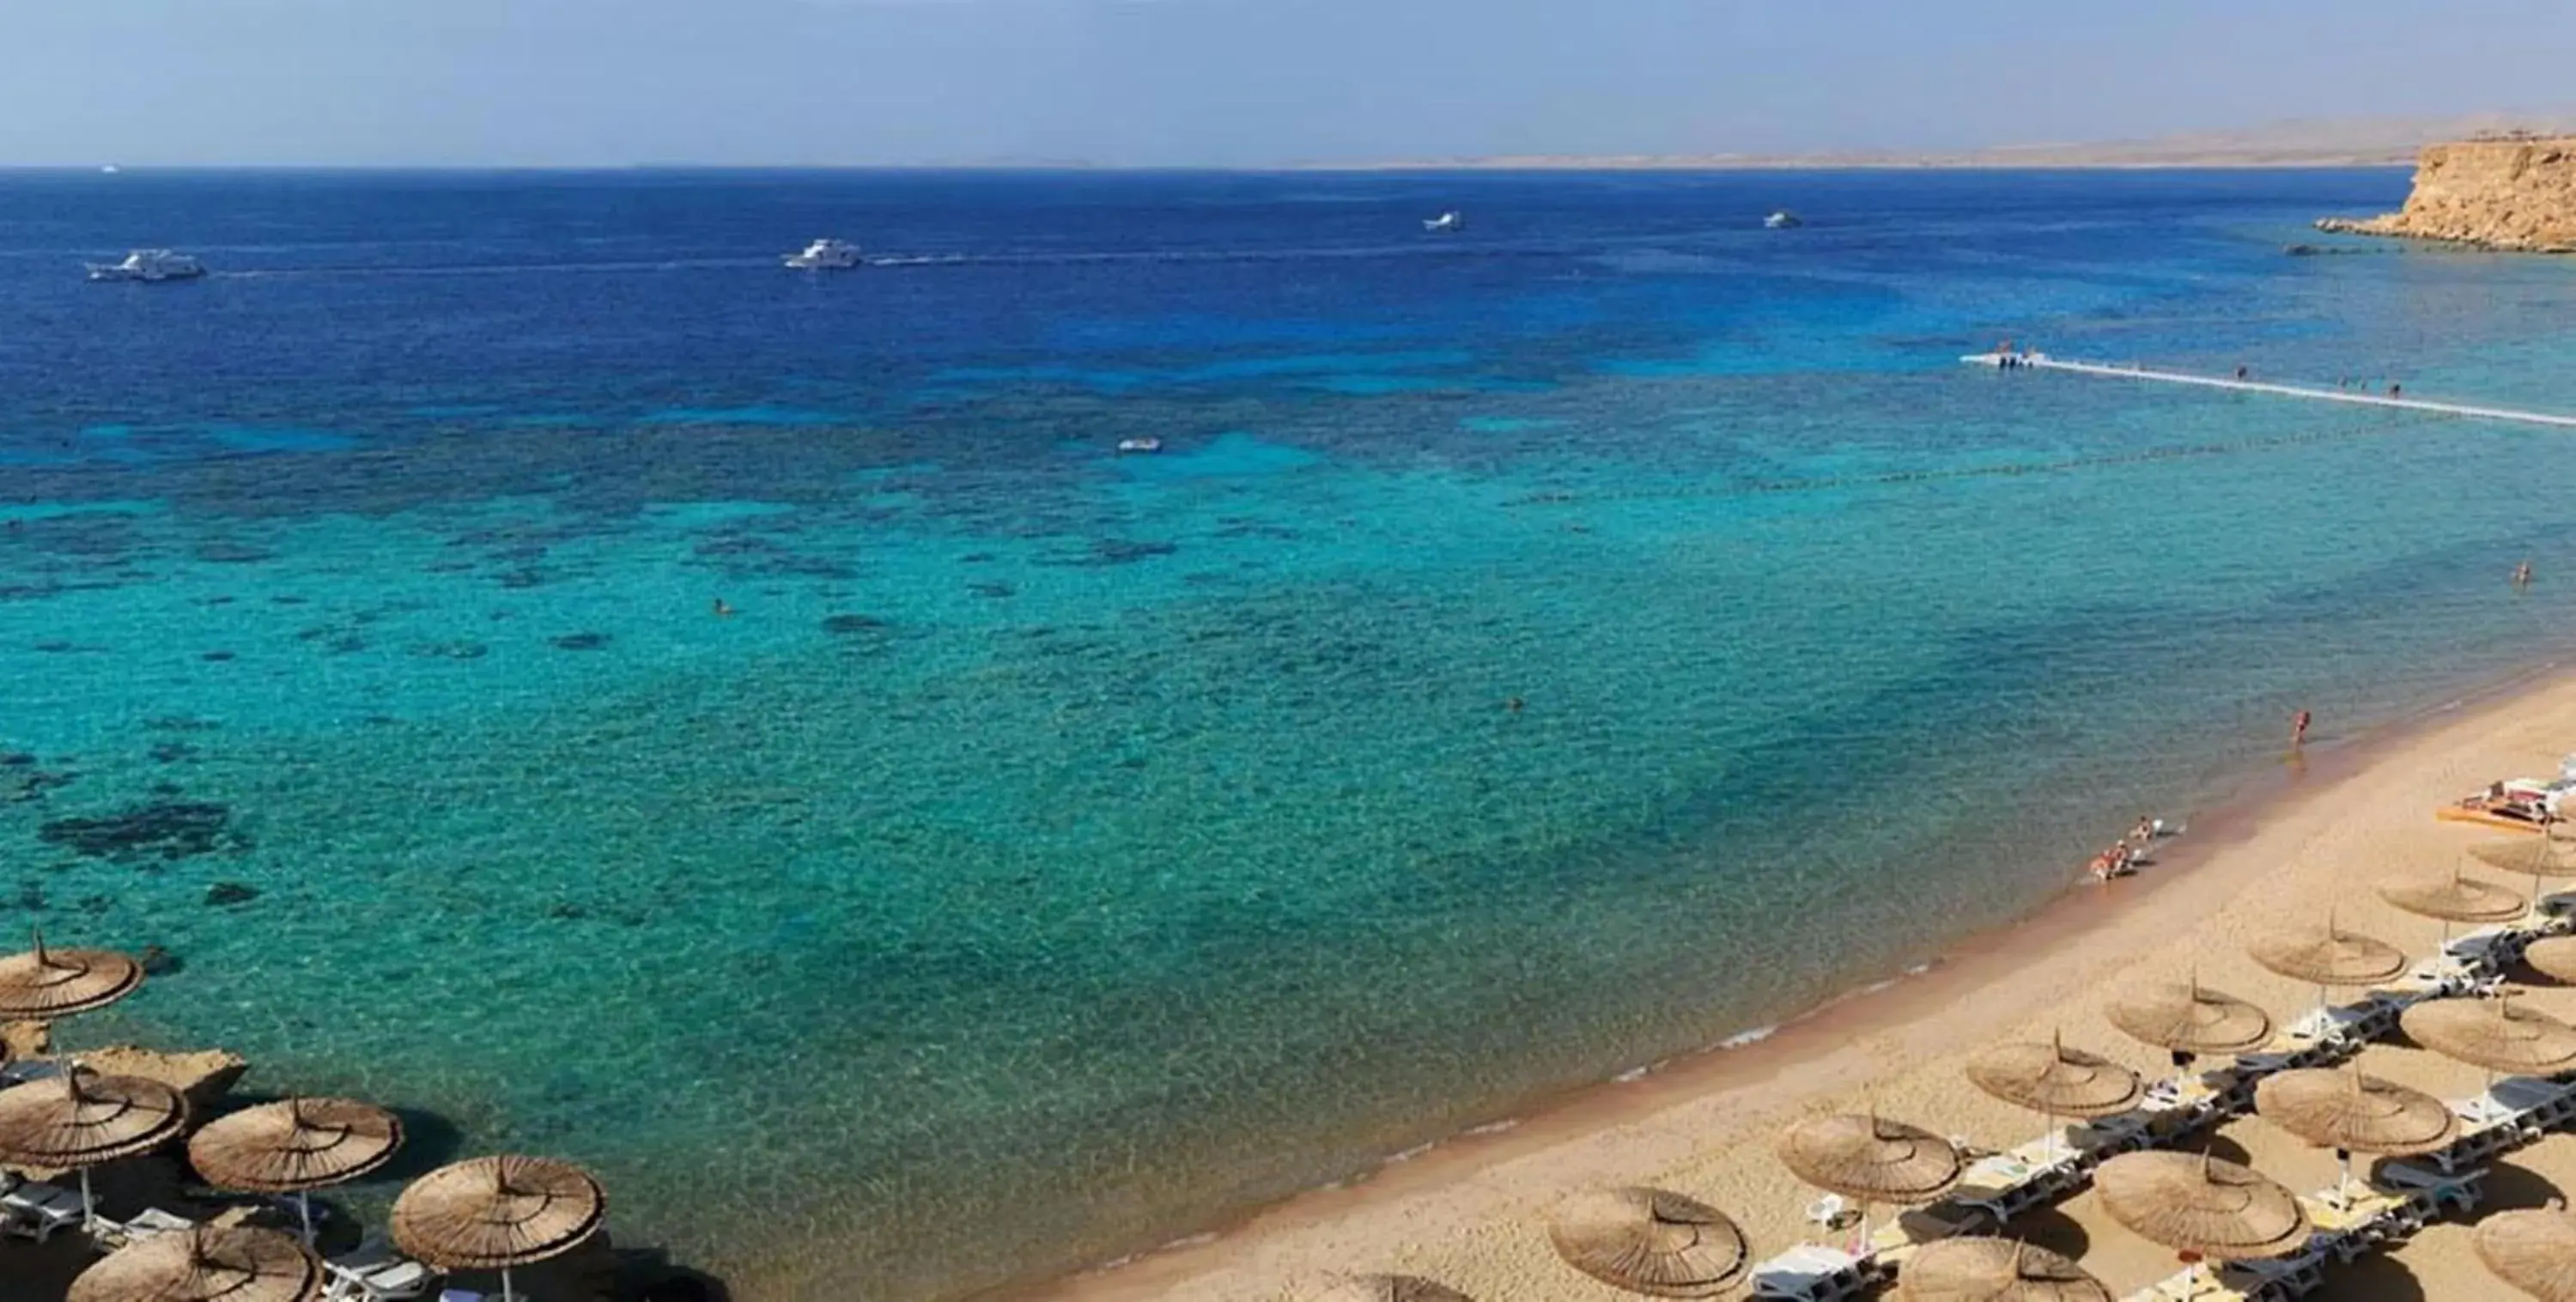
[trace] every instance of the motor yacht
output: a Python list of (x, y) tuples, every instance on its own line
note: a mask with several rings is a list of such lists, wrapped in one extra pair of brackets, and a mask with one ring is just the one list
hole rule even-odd
[(854, 269), (864, 265), (860, 247), (837, 239), (822, 238), (814, 241), (802, 251), (784, 258), (783, 265), (791, 269), (810, 270), (841, 270)]
[(88, 264), (88, 278), (92, 281), (131, 281), (152, 283), (199, 278), (206, 274), (202, 265), (192, 257), (165, 249), (134, 250), (121, 262), (113, 264)]

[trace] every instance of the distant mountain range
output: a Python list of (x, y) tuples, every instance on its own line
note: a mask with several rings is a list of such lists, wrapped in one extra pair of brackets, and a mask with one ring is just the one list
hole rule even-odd
[(2530, 112), (2500, 112), (2451, 117), (2294, 120), (2242, 131), (2196, 133), (2129, 141), (2012, 144), (1959, 152), (1837, 151), (1794, 154), (1712, 153), (1708, 154), (1574, 156), (1538, 155), (1308, 164), (1319, 169), (1406, 170), (1969, 168), (2122, 168), (2363, 166), (2411, 164), (2424, 145), (2514, 129), (2551, 134), (2576, 133), (2576, 109)]

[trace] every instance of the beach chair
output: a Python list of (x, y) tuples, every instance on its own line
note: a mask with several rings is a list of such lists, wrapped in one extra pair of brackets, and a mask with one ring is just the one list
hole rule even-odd
[(89, 1229), (92, 1239), (104, 1249), (112, 1251), (156, 1235), (195, 1228), (197, 1224), (193, 1219), (157, 1208), (148, 1208), (130, 1220), (122, 1223), (95, 1216)]
[(2153, 1146), (2152, 1115), (2144, 1111), (2131, 1111), (2098, 1118), (2066, 1128), (2065, 1136), (2070, 1146), (2082, 1155), (2087, 1166), (2095, 1165), (2111, 1156)]
[(1809, 1205), (1805, 1212), (1806, 1218), (1811, 1224), (1828, 1231), (1840, 1229), (1853, 1222), (1853, 1211), (1845, 1199), (1838, 1195), (1827, 1194)]
[(2375, 1180), (2404, 1195), (2415, 1228), (2441, 1218), (2447, 1208), (2464, 1215), (2474, 1210), (2483, 1199), (2483, 1182), (2490, 1172), (2482, 1167), (2447, 1170), (2428, 1169), (2409, 1162), (2382, 1162), (2374, 1176)]
[(1840, 1302), (1861, 1296), (1874, 1285), (1863, 1259), (1836, 1249), (1812, 1245), (1800, 1245), (1758, 1264), (1752, 1272), (1752, 1297), (1787, 1302)]
[(381, 1230), (372, 1230), (352, 1252), (331, 1259), (324, 1265), (331, 1280), (324, 1294), (325, 1302), (404, 1302), (424, 1296), (438, 1276), (427, 1266), (399, 1255)]
[(35, 1181), (21, 1181), (0, 1194), (0, 1232), (41, 1243), (49, 1240), (57, 1232), (79, 1226), (83, 1219), (83, 1203), (77, 1191)]
[(59, 1063), (45, 1059), (24, 1059), (0, 1065), (0, 1089), (61, 1075), (62, 1069)]

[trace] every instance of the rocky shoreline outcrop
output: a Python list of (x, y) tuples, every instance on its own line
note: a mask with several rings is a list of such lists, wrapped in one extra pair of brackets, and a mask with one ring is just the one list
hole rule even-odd
[(2315, 223), (2318, 229), (2338, 233), (2434, 240), (2499, 251), (2576, 253), (2576, 137), (2507, 137), (2430, 145), (2422, 151), (2411, 191), (2401, 211), (2367, 219), (2325, 218)]

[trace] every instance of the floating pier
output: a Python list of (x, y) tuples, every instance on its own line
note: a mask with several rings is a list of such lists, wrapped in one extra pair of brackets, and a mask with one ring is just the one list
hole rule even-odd
[(2358, 391), (2210, 376), (2124, 365), (2057, 359), (2038, 353), (2010, 354), (1971, 354), (1960, 358), (1965, 364), (2053, 371), (2253, 393), (2460, 417), (2576, 429), (2576, 415), (2570, 415), (2426, 400)]

